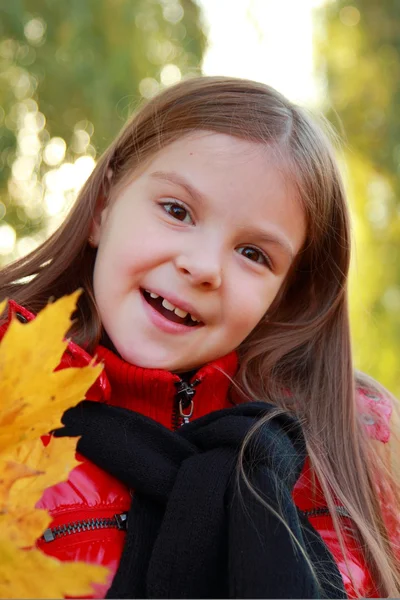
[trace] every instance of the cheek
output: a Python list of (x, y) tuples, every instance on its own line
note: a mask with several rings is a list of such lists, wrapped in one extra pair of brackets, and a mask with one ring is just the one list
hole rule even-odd
[(104, 244), (100, 245), (98, 258), (102, 263), (107, 264), (108, 268), (115, 271), (115, 273), (128, 272), (132, 270), (137, 270), (138, 266), (144, 261), (150, 260), (155, 250), (151, 235), (143, 235), (143, 232), (132, 230), (124, 231), (115, 232), (104, 240)]
[(251, 280), (236, 286), (231, 290), (229, 308), (230, 321), (232, 325), (233, 330), (244, 339), (255, 327), (265, 314), (275, 297), (280, 285), (276, 282), (269, 281), (269, 284), (259, 285), (255, 282)]

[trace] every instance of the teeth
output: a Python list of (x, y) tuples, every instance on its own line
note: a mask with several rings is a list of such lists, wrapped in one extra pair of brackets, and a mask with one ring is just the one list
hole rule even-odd
[[(162, 302), (162, 306), (168, 310), (175, 312), (175, 314), (181, 318), (185, 318), (189, 313), (179, 308), (174, 306), (174, 305), (164, 298)], [(148, 292), (152, 298), (158, 298), (161, 297), (157, 294), (150, 292)], [(200, 321), (190, 314), (190, 318), (191, 318), (193, 322), (197, 323)]]
[(173, 311), (174, 311), (176, 307), (167, 300), (165, 299), (163, 299), (162, 304), (162, 306), (168, 310)]

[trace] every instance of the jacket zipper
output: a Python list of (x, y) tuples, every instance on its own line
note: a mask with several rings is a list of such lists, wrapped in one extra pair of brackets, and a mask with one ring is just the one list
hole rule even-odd
[(127, 530), (128, 524), (127, 519), (129, 514), (125, 513), (120, 513), (108, 518), (95, 518), (80, 520), (51, 528), (46, 529), (43, 534), (42, 538), (46, 543), (51, 542), (61, 537), (86, 531), (109, 528), (115, 528), (121, 530)]
[(174, 383), (177, 389), (172, 416), (172, 429), (176, 430), (181, 426), (189, 423), (193, 413), (194, 407), (194, 403), (193, 398), (196, 392), (195, 387), (200, 383), (201, 379), (197, 379), (190, 383), (183, 380)]
[[(304, 511), (302, 511), (305, 516), (308, 517), (326, 516), (330, 516), (330, 511), (328, 507), (321, 507), (317, 508), (311, 509)], [(350, 517), (349, 513), (345, 507), (339, 505), (334, 508), (339, 517)]]

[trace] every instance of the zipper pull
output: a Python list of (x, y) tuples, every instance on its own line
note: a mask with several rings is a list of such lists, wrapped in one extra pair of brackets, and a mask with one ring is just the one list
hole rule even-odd
[(193, 413), (194, 404), (192, 400), (190, 401), (189, 410), (189, 411), (185, 413), (183, 408), (183, 404), (182, 400), (180, 401), (179, 402), (179, 413), (182, 419), (181, 427), (182, 425), (188, 424)]
[(42, 538), (43, 536), (44, 541), (48, 543), (49, 542), (53, 541), (56, 539), (52, 529), (51, 528), (47, 528), (44, 532)]
[(194, 403), (193, 398), (196, 392), (195, 386), (199, 384), (201, 380), (196, 380), (191, 384), (182, 380), (175, 383), (177, 388), (177, 392), (176, 397), (178, 401), (179, 414), (182, 420), (181, 426), (188, 424), (193, 413), (194, 407)]
[(115, 514), (114, 516), (117, 526), (118, 529), (127, 531), (128, 527), (128, 514), (126, 513), (121, 513), (119, 514)]

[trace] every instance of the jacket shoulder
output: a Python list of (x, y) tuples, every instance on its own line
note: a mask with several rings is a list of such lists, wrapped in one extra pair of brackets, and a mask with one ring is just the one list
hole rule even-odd
[(393, 401), (389, 396), (379, 392), (369, 390), (365, 387), (358, 387), (356, 391), (356, 401), (360, 419), (370, 438), (385, 443), (389, 441), (391, 433), (391, 419), (393, 411)]

